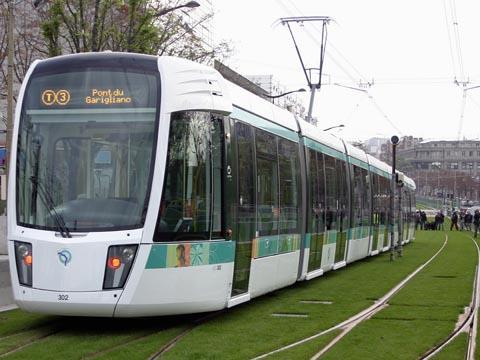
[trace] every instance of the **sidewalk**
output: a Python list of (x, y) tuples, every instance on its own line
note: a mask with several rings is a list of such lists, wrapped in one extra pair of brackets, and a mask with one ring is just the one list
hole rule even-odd
[(13, 297), (11, 285), (8, 256), (4, 255), (0, 255), (0, 307), (13, 304)]

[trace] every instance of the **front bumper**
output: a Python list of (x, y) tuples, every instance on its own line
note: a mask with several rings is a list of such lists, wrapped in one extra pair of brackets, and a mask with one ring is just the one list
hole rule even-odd
[(92, 292), (68, 292), (50, 291), (31, 288), (20, 286), (15, 286), (14, 293), (15, 301), (19, 307), (27, 311), (39, 313), (70, 316), (109, 317), (113, 317), (114, 311), (123, 290), (102, 291)]

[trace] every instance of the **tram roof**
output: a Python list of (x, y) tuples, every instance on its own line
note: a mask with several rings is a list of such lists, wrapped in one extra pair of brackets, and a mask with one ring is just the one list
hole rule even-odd
[(300, 120), (299, 122), (302, 134), (304, 136), (321, 143), (345, 154), (345, 148), (342, 140), (339, 138), (329, 133), (322, 130), (318, 127), (314, 125), (303, 120)]
[(229, 81), (225, 81), (232, 104), (232, 105), (257, 115), (276, 124), (284, 127), (293, 131), (298, 132), (298, 128), (293, 114), (286, 110), (274, 105), (269, 101), (254, 94)]
[(371, 155), (367, 154), (367, 158), (370, 166), (375, 168), (385, 173), (390, 175), (391, 173), (391, 166), (380, 160)]

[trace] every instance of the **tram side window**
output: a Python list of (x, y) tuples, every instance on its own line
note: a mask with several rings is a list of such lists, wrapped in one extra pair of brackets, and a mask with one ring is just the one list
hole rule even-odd
[(323, 154), (310, 149), (308, 150), (309, 162), (309, 183), (310, 201), (308, 223), (308, 231), (313, 234), (323, 233), (325, 229), (325, 190), (324, 167), (324, 163)]
[(299, 197), (298, 193), (299, 189), (298, 175), (299, 169), (298, 147), (296, 143), (283, 139), (278, 139), (279, 170), (280, 190), (280, 221), (279, 226), (281, 234), (299, 233), (298, 225)]
[(336, 159), (328, 155), (324, 155), (325, 167), (326, 196), (326, 230), (335, 230), (337, 223), (337, 215), (338, 193), (336, 177), (337, 177), (336, 170)]
[(354, 165), (353, 166), (354, 181), (353, 196), (353, 226), (357, 227), (362, 225), (364, 204), (363, 203), (364, 199), (363, 194), (366, 190), (364, 186), (363, 175), (362, 169)]
[(277, 144), (276, 137), (262, 130), (256, 129), (255, 133), (256, 143), (257, 179), (257, 219), (259, 236), (278, 235), (279, 204), (278, 193), (278, 174), (277, 151)]
[(157, 225), (154, 237), (154, 241), (192, 240), (199, 239), (220, 238), (222, 225), (222, 157), (223, 131), (221, 119), (212, 116), (207, 112), (179, 112), (172, 114), (171, 120), (164, 186)]
[(237, 211), (240, 224), (239, 228), (241, 233), (240, 238), (250, 238), (251, 230), (250, 228), (251, 224), (255, 224), (255, 201), (254, 166), (253, 168), (254, 154), (253, 148), (254, 142), (253, 133), (251, 127), (245, 124), (236, 121), (235, 128), (238, 150), (238, 168), (241, 172), (241, 178), (238, 183), (239, 192), (238, 197), (238, 206)]
[(381, 202), (381, 196), (379, 179), (379, 175), (375, 174), (376, 173), (371, 173), (372, 181), (372, 189), (373, 201), (372, 205), (373, 211), (373, 225), (378, 225), (380, 224)]
[(380, 190), (381, 202), (380, 207), (381, 205), (380, 216), (380, 224), (382, 225), (386, 225), (389, 223), (388, 222), (389, 201), (390, 197), (389, 181), (388, 179), (384, 177), (380, 177)]
[(342, 231), (349, 227), (348, 220), (348, 193), (347, 176), (346, 167), (347, 165), (345, 161), (337, 159), (335, 164), (336, 170), (337, 187), (338, 195), (338, 216), (337, 218), (339, 231)]
[(221, 233), (222, 229), (222, 211), (223, 207), (222, 204), (223, 198), (222, 194), (223, 174), (223, 134), (222, 118), (212, 118), (211, 149), (211, 153), (212, 163), (211, 167), (212, 171), (213, 194), (212, 205), (212, 231), (215, 235)]
[(362, 213), (363, 217), (362, 218), (362, 225), (364, 226), (368, 226), (370, 225), (371, 217), (371, 193), (369, 175), (368, 171), (365, 169), (361, 169), (362, 173), (362, 178), (364, 189), (362, 193), (363, 198), (362, 202), (363, 206)]

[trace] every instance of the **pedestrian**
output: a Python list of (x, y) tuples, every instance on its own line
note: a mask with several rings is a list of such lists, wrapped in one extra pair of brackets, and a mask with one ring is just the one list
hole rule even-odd
[(458, 225), (458, 215), (456, 211), (455, 210), (452, 214), (451, 219), (451, 224), (450, 231), (454, 230), (453, 229), (454, 226), (457, 231), (459, 230)]
[(415, 214), (415, 230), (416, 230), (420, 227), (421, 219), (420, 211), (418, 209)]
[(444, 230), (444, 219), (445, 217), (442, 211), (440, 213), (440, 219), (441, 223), (440, 221), (441, 230)]
[(463, 210), (461, 210), (459, 216), (460, 229), (462, 232), (465, 228), (465, 214)]
[(441, 222), (440, 212), (437, 212), (434, 219), (435, 223), (434, 225), (435, 229), (436, 230), (440, 230), (440, 226)]
[(471, 231), (472, 229), (471, 225), (472, 225), (473, 220), (473, 216), (469, 210), (468, 209), (465, 215), (465, 226), (468, 231)]
[(473, 219), (474, 229), (474, 236), (476, 239), (478, 231), (478, 230), (480, 226), (480, 211), (477, 209), (474, 214)]
[(427, 217), (425, 212), (424, 211), (420, 211), (421, 221), (421, 230), (424, 230), (425, 229), (425, 225), (427, 221)]

